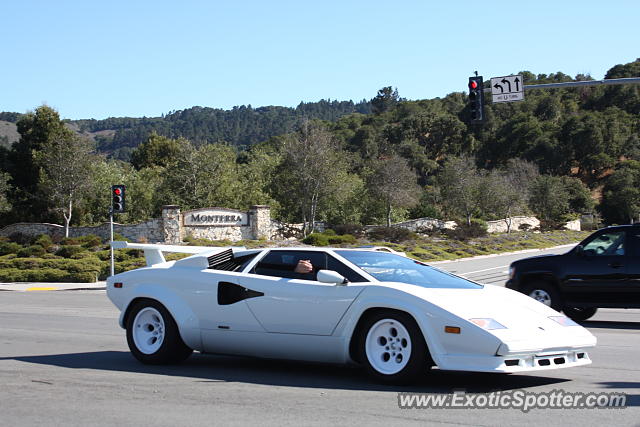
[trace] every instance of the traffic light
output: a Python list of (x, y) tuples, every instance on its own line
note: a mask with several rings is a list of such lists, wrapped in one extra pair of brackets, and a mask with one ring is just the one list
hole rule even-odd
[(471, 123), (480, 123), (484, 122), (485, 117), (484, 116), (483, 104), (484, 100), (483, 91), (483, 80), (482, 76), (477, 76), (473, 77), (469, 77), (469, 94), (471, 117)]
[(125, 185), (112, 185), (112, 213), (125, 213)]

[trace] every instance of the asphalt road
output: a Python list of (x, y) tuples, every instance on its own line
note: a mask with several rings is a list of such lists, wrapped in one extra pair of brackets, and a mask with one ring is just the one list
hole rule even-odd
[[(590, 353), (594, 363), (588, 366), (533, 374), (513, 375), (435, 372), (416, 385), (407, 387), (382, 386), (371, 382), (360, 370), (353, 368), (195, 354), (180, 366), (145, 366), (134, 360), (128, 351), (123, 332), (117, 325), (117, 310), (111, 305), (103, 291), (58, 291), (54, 292), (0, 292), (0, 425), (238, 425), (441, 425), (472, 426), (522, 425), (639, 426), (640, 419), (640, 310), (603, 310), (585, 324), (598, 338), (600, 344)], [(455, 389), (479, 392), (519, 390), (539, 392), (557, 389), (572, 392), (627, 392), (627, 409), (534, 409), (527, 413), (514, 409), (398, 409), (397, 392), (448, 394)], [(508, 265), (509, 261), (497, 257), (455, 263), (458, 272), (475, 275), (482, 269)], [(454, 263), (439, 265), (450, 269)]]
[(565, 253), (572, 249), (575, 245), (566, 245), (549, 249), (525, 251), (508, 255), (497, 255), (483, 256), (470, 259), (463, 259), (452, 261), (434, 263), (435, 267), (451, 272), (474, 281), (485, 284), (502, 285), (507, 281), (509, 265), (513, 261), (527, 257), (534, 256)]

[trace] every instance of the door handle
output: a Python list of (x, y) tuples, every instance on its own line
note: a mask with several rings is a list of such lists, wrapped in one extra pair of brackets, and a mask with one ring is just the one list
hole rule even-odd
[(609, 267), (614, 268), (619, 268), (624, 267), (624, 265), (619, 263), (608, 263)]

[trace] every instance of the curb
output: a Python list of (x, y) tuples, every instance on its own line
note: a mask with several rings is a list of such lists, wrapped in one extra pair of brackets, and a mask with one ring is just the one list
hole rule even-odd
[(447, 260), (441, 261), (429, 262), (426, 264), (432, 265), (452, 263), (480, 259), (498, 257), (498, 256), (513, 255), (538, 252), (542, 251), (565, 248), (574, 247), (578, 244), (578, 242), (573, 244), (568, 244), (557, 246), (545, 248), (539, 248), (529, 249), (518, 251), (506, 252), (494, 254), (481, 255), (470, 257), (459, 258), (454, 260)]
[(87, 283), (57, 283), (35, 282), (4, 283), (0, 283), (0, 291), (11, 291), (28, 292), (37, 291), (35, 292), (44, 291), (65, 291), (88, 290), (106, 290), (106, 282), (102, 281), (103, 282)]

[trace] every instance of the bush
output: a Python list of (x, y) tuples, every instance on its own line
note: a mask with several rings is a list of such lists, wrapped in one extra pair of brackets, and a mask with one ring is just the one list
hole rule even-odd
[(20, 257), (34, 257), (32, 256), (38, 257), (42, 256), (45, 254), (45, 250), (42, 246), (38, 245), (33, 245), (26, 247), (22, 248), (17, 252), (17, 256)]
[(373, 240), (380, 240), (390, 242), (398, 243), (409, 240), (413, 240), (417, 238), (416, 234), (409, 230), (404, 228), (398, 227), (376, 227), (369, 230), (368, 233), (369, 238)]
[(15, 232), (10, 235), (9, 238), (10, 241), (17, 243), (21, 245), (26, 245), (31, 243), (31, 237), (25, 234), (19, 232)]
[(320, 233), (312, 233), (303, 239), (303, 243), (315, 246), (327, 246), (329, 243), (329, 238), (327, 235)]
[(55, 268), (33, 269), (22, 269), (11, 268), (0, 270), (0, 281), (11, 282), (95, 282), (96, 278), (96, 273), (90, 272), (83, 272), (73, 273)]
[(53, 242), (50, 236), (45, 234), (41, 234), (35, 239), (33, 243), (36, 245), (40, 245), (41, 246), (46, 250), (48, 250), (53, 244)]
[(12, 242), (1, 242), (0, 245), (0, 255), (15, 254), (20, 250), (22, 249), (22, 245)]
[(464, 241), (473, 238), (482, 237), (487, 235), (487, 226), (486, 222), (478, 219), (472, 219), (471, 226), (465, 223), (458, 225), (455, 229), (449, 230), (445, 230), (444, 233), (450, 238), (457, 240)]
[(352, 235), (348, 234), (343, 234), (345, 235), (340, 235), (328, 236), (328, 243), (331, 244), (353, 244), (357, 243), (357, 239)]
[(66, 258), (72, 258), (70, 257), (81, 252), (86, 251), (86, 249), (81, 246), (77, 245), (63, 245), (57, 250), (56, 255)]
[(356, 237), (363, 237), (365, 233), (365, 230), (363, 226), (355, 224), (344, 224), (340, 225), (336, 225), (332, 227), (335, 232), (339, 235), (343, 235), (348, 234), (352, 235)]
[(560, 230), (564, 229), (565, 221), (544, 220), (540, 220), (539, 230), (545, 232), (556, 230)]

